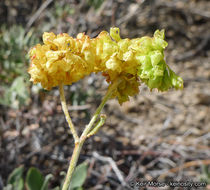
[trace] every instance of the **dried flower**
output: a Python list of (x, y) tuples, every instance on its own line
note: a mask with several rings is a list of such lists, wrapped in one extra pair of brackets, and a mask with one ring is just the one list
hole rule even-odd
[(164, 61), (164, 54), (163, 52), (167, 45), (167, 43), (164, 39), (164, 31), (157, 30), (152, 38), (150, 37), (146, 37), (131, 39), (121, 39), (119, 28), (111, 28), (109, 34), (103, 30), (96, 38), (91, 39), (83, 33), (79, 33), (75, 39), (66, 34), (60, 34), (56, 35), (52, 33), (43, 33), (43, 39), (44, 45), (39, 44), (30, 50), (31, 64), (29, 71), (31, 79), (34, 83), (41, 83), (44, 88), (49, 90), (53, 87), (57, 86), (60, 84), (69, 85), (83, 78), (93, 72), (102, 72), (109, 83), (113, 83), (116, 79), (121, 78), (122, 80), (115, 93), (113, 93), (112, 98), (117, 97), (120, 103), (122, 103), (129, 100), (129, 96), (133, 96), (139, 92), (139, 85), (143, 82), (151, 89), (156, 88), (161, 91), (165, 91), (173, 87), (177, 89), (183, 88), (183, 80), (174, 73)]

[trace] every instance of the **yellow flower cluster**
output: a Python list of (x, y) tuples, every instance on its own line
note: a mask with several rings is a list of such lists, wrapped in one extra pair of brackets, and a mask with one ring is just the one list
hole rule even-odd
[(53, 87), (57, 86), (60, 84), (69, 85), (83, 78), (93, 72), (101, 72), (106, 78), (108, 83), (112, 83), (120, 77), (122, 81), (113, 95), (113, 97), (117, 97), (120, 103), (129, 100), (129, 96), (133, 96), (139, 92), (140, 80), (147, 84), (151, 89), (156, 88), (162, 91), (168, 90), (168, 88), (174, 87), (178, 89), (183, 87), (183, 82), (181, 78), (175, 75), (166, 64), (164, 60), (163, 50), (167, 46), (167, 42), (164, 41), (164, 31), (156, 31), (153, 38), (149, 37), (145, 37), (133, 39), (121, 39), (119, 28), (111, 28), (110, 33), (103, 31), (95, 38), (91, 39), (83, 33), (79, 33), (75, 39), (65, 33), (56, 35), (53, 33), (44, 32), (43, 37), (44, 46), (39, 44), (30, 50), (31, 64), (29, 69), (29, 73), (31, 76), (31, 80), (35, 83), (41, 83), (44, 88), (49, 90)]

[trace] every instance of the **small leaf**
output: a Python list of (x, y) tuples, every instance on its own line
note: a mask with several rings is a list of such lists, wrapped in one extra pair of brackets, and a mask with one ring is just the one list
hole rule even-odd
[(88, 165), (87, 162), (85, 162), (77, 166), (74, 173), (73, 174), (70, 187), (70, 190), (74, 190), (72, 189), (77, 188), (82, 187), (82, 186), (84, 183), (87, 176), (87, 169)]
[(24, 188), (24, 181), (22, 177), (21, 179), (16, 182), (13, 186), (13, 190), (23, 190)]
[(16, 182), (22, 178), (22, 176), (24, 168), (25, 167), (21, 166), (13, 170), (11, 174), (9, 176), (8, 180), (8, 184), (12, 184), (12, 185)]
[(203, 171), (204, 169), (204, 173), (209, 180), (210, 178), (210, 166), (209, 168), (206, 164), (206, 166), (204, 166)]
[(3, 187), (3, 190), (12, 190), (12, 188), (13, 188), (11, 184), (6, 185), (8, 186)]
[(60, 176), (63, 176), (63, 180), (62, 178), (60, 185), (60, 189), (62, 189), (63, 185), (65, 180), (66, 172), (62, 171), (60, 172)]
[(60, 187), (56, 186), (58, 187), (56, 187), (51, 190), (60, 190)]
[(26, 180), (26, 186), (28, 190), (39, 190), (41, 189), (44, 182), (44, 180), (43, 176), (38, 169), (32, 167), (32, 168), (29, 169), (27, 173)]
[(79, 188), (75, 188), (74, 190), (83, 190), (83, 188), (81, 187), (77, 187)]
[(45, 178), (45, 179), (41, 188), (41, 190), (48, 190), (48, 186), (49, 180), (54, 176), (52, 174), (48, 174)]

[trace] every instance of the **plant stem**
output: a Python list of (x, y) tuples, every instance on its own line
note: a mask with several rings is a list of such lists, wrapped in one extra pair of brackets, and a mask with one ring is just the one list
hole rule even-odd
[(69, 114), (67, 106), (65, 97), (64, 93), (63, 84), (60, 84), (59, 87), (60, 97), (62, 108), (64, 113), (70, 129), (74, 139), (76, 145), (77, 142), (79, 142), (79, 138), (76, 131), (71, 119), (71, 118)]
[(83, 145), (86, 139), (88, 134), (93, 126), (93, 125), (98, 117), (105, 104), (110, 97), (121, 81), (120, 79), (118, 80), (117, 80), (112, 84), (111, 85), (108, 90), (101, 103), (97, 109), (88, 125), (87, 124), (80, 138), (79, 137), (79, 141), (75, 142), (75, 145), (71, 160), (69, 166), (64, 183), (62, 190), (68, 190), (71, 180), (73, 172), (74, 172), (78, 159)]
[(116, 80), (113, 84), (110, 85), (110, 86), (101, 103), (97, 109), (88, 125), (87, 125), (80, 138), (81, 139), (86, 138), (92, 127), (99, 115), (104, 106), (107, 101), (111, 96), (114, 91), (117, 87), (121, 81), (121, 79)]
[(82, 146), (84, 142), (85, 141), (81, 142), (80, 142), (76, 144), (75, 145), (71, 160), (69, 166), (65, 179), (62, 189), (63, 190), (68, 190), (69, 188), (70, 183), (72, 176), (73, 173), (76, 167), (77, 162), (81, 151)]
[(92, 130), (88, 133), (87, 137), (89, 138), (91, 136), (95, 135), (98, 131), (104, 124), (106, 119), (106, 115), (105, 114), (101, 114), (100, 117), (100, 119), (94, 127), (93, 129), (90, 129)]

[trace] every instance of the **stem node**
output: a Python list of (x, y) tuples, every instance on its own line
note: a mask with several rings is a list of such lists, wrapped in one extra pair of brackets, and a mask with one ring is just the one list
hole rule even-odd
[(73, 135), (75, 141), (75, 145), (73, 153), (68, 170), (66, 176), (62, 190), (68, 190), (71, 180), (71, 179), (77, 163), (82, 147), (86, 139), (87, 138), (95, 134), (100, 128), (104, 123), (107, 115), (101, 114), (99, 122), (96, 125), (92, 130), (92, 128), (99, 115), (105, 104), (110, 97), (121, 81), (120, 79), (112, 83), (109, 88), (101, 103), (97, 109), (91, 120), (88, 125), (86, 125), (84, 130), (82, 134), (79, 138), (75, 129), (74, 128), (73, 124), (69, 115), (67, 109), (65, 98), (64, 96), (63, 85), (60, 85), (59, 88), (61, 96), (61, 101), (65, 116), (70, 128)]

